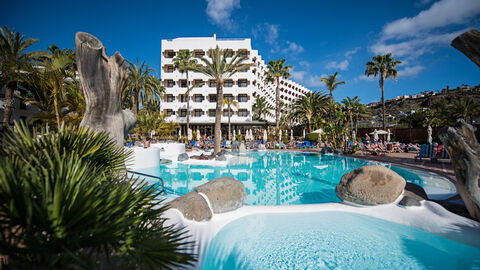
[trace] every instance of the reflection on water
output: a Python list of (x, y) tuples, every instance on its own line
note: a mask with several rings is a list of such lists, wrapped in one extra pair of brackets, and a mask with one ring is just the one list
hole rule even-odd
[[(343, 174), (356, 168), (374, 163), (362, 160), (331, 155), (313, 155), (294, 152), (280, 152), (269, 151), (250, 153), (246, 156), (235, 156), (230, 159), (227, 166), (212, 166), (175, 163), (153, 168), (142, 169), (138, 171), (162, 177), (166, 187), (178, 194), (184, 194), (209, 181), (219, 177), (229, 176), (242, 181), (246, 189), (247, 195), (246, 205), (278, 205), (301, 204), (332, 202), (342, 201), (336, 196), (335, 187), (339, 182)], [(390, 167), (409, 181), (423, 186), (425, 179), (412, 171), (396, 167)], [(439, 181), (431, 181), (435, 184)]]

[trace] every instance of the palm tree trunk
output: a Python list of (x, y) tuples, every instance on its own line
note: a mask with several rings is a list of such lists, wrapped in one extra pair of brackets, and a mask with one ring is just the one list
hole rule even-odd
[[(190, 122), (190, 93), (188, 90), (186, 98), (187, 98), (187, 113), (186, 118), (187, 116), (186, 123), (187, 134), (188, 135), (189, 126)], [(186, 71), (187, 88), (188, 89), (188, 71)], [(187, 136), (187, 140), (188, 140), (188, 136)]]
[(383, 124), (382, 126), (384, 131), (386, 126), (385, 117), (385, 109), (384, 92), (384, 73), (382, 73), (380, 77), (380, 81), (379, 81), (381, 93), (382, 111), (382, 118)]
[(276, 77), (276, 133), (278, 134), (279, 127), (280, 115), (280, 103), (279, 105), (280, 97), (279, 81), (279, 77)]
[(13, 103), (14, 105), (13, 93), (13, 89), (14, 83), (8, 83), (6, 86), (5, 93), (5, 97), (3, 102), (4, 110), (3, 121), (4, 127), (8, 125), (14, 108)]
[(57, 93), (54, 92), (54, 104), (56, 119), (58, 129), (60, 129), (60, 119), (58, 107), (58, 100)]
[(333, 92), (330, 88), (329, 92), (330, 90), (330, 96), (329, 101), (330, 99), (329, 114), (329, 119), (331, 122), (332, 118), (333, 97), (332, 91)]
[(139, 94), (135, 89), (134, 95), (134, 99), (133, 110), (135, 115), (139, 114), (138, 113), (139, 107), (138, 93)]
[(229, 104), (228, 109), (228, 132), (229, 140), (231, 140), (231, 123), (230, 119), (231, 115), (231, 109)]
[(215, 134), (214, 143), (214, 154), (218, 154), (220, 152), (221, 142), (221, 118), (222, 114), (223, 96), (223, 81), (221, 81), (218, 77), (216, 80), (217, 98), (216, 111), (214, 136)]

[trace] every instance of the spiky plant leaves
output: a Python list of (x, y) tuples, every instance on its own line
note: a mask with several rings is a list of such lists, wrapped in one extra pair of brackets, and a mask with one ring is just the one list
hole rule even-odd
[(190, 252), (192, 243), (186, 241), (185, 231), (164, 224), (165, 220), (161, 216), (167, 209), (158, 199), (159, 191), (153, 186), (149, 186), (141, 180), (126, 177), (124, 163), (132, 155), (119, 147), (104, 133), (94, 133), (84, 128), (76, 130), (62, 126), (58, 133), (43, 131), (39, 134), (31, 134), (24, 124), (16, 125), (17, 131), (8, 130), (2, 139), (3, 143), (0, 155), (0, 253), (8, 257), (7, 264), (2, 267), (13, 269), (120, 269), (125, 268), (162, 269), (191, 264), (196, 259)]

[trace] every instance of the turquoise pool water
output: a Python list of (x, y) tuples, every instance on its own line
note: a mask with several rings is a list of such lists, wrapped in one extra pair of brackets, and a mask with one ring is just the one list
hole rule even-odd
[[(168, 192), (183, 195), (198, 186), (216, 178), (224, 176), (230, 176), (242, 182), (246, 188), (247, 196), (246, 205), (283, 205), (340, 202), (335, 192), (335, 188), (344, 173), (365, 165), (378, 164), (369, 161), (332, 155), (323, 155), (308, 153), (276, 151), (266, 151), (264, 152), (252, 152), (245, 155), (233, 157), (226, 166), (218, 166), (196, 165), (181, 163), (171, 163), (152, 168), (138, 169), (137, 171), (161, 177)], [(386, 165), (401, 175), (408, 181), (424, 187), (430, 197), (447, 197), (455, 192), (455, 188), (452, 183), (436, 174), (402, 167)], [(150, 182), (154, 183), (158, 180), (146, 178)]]
[(210, 244), (203, 260), (202, 269), (480, 269), (480, 249), (449, 240), (414, 228), (363, 215), (339, 212), (321, 212), (319, 213), (285, 214), (267, 214), (248, 216), (229, 223), (217, 234)]

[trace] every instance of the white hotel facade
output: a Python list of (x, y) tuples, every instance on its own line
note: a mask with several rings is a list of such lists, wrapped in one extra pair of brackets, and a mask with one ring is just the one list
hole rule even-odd
[[(218, 46), (222, 49), (227, 49), (233, 52), (248, 56), (247, 63), (254, 63), (249, 69), (242, 72), (238, 72), (225, 81), (223, 89), (224, 98), (229, 98), (238, 102), (237, 108), (232, 107), (233, 113), (231, 119), (232, 128), (244, 134), (246, 129), (260, 130), (257, 127), (265, 128), (266, 122), (253, 120), (253, 114), (252, 107), (257, 96), (264, 96), (269, 105), (275, 108), (275, 84), (267, 83), (265, 76), (267, 67), (257, 50), (251, 50), (251, 39), (222, 39), (214, 37), (186, 38), (179, 38), (168, 40), (162, 40), (161, 47), (161, 76), (165, 91), (161, 104), (161, 110), (166, 112), (168, 121), (179, 123), (183, 134), (186, 134), (186, 121), (187, 107), (185, 92), (187, 88), (199, 82), (203, 82), (202, 86), (193, 89), (190, 93), (190, 125), (192, 130), (200, 130), (200, 134), (212, 135), (214, 130), (216, 102), (216, 92), (215, 81), (203, 74), (189, 71), (189, 79), (187, 83), (185, 73), (180, 72), (174, 68), (173, 60), (179, 51), (187, 49), (193, 52), (194, 57), (197, 57), (198, 65), (203, 63), (198, 57), (204, 56), (208, 58), (208, 50)], [(283, 102), (288, 104), (311, 91), (303, 86), (287, 79), (280, 79), (280, 97)], [(222, 118), (222, 134), (227, 134), (228, 124), (228, 112), (225, 107)], [(267, 116), (267, 122), (275, 122), (274, 111), (272, 116)]]

